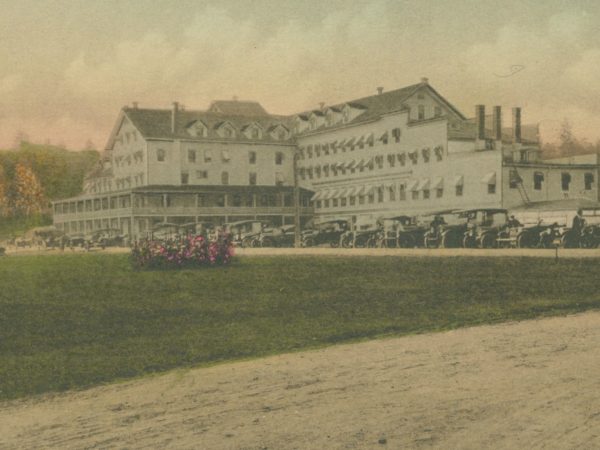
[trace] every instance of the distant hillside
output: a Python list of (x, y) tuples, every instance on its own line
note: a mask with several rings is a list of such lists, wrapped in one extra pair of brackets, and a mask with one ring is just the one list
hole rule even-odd
[(52, 200), (74, 196), (82, 193), (84, 176), (92, 169), (99, 159), (99, 153), (95, 150), (71, 151), (60, 147), (49, 145), (40, 145), (23, 142), (18, 150), (0, 150), (0, 165), (3, 169), (5, 182), (8, 186), (14, 180), (16, 166), (20, 163), (30, 167), (40, 183), (46, 200)]

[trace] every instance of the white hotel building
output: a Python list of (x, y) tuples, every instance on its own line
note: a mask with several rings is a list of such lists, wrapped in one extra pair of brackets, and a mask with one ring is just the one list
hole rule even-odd
[(279, 224), (294, 222), (294, 185), (299, 185), (299, 210), (302, 224), (314, 216), (318, 220), (341, 217), (355, 220), (360, 217), (373, 218), (394, 214), (413, 215), (454, 208), (535, 206), (544, 202), (568, 199), (598, 200), (599, 161), (596, 155), (567, 159), (541, 160), (536, 126), (521, 126), (521, 109), (512, 108), (510, 129), (503, 127), (501, 107), (496, 106), (488, 116), (483, 105), (477, 106), (475, 119), (467, 118), (424, 80), (417, 84), (389, 92), (379, 89), (376, 95), (290, 116), (275, 116), (267, 113), (257, 102), (215, 101), (207, 111), (187, 111), (175, 104), (171, 110), (140, 109), (136, 104), (122, 109), (98, 169), (86, 179), (84, 193), (75, 198), (54, 202), (54, 223), (69, 233), (86, 233), (103, 228), (118, 228), (135, 239), (160, 222), (178, 222), (211, 221), (215, 223), (256, 218)]

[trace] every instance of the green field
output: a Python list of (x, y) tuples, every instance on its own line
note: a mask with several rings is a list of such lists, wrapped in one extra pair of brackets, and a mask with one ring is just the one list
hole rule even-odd
[(600, 307), (600, 260), (561, 260), (522, 258), (292, 257), (239, 257), (230, 267), (179, 271), (132, 271), (127, 255), (79, 254), (4, 257), (0, 259), (0, 398), (5, 399), (92, 385), (174, 368), (276, 353), (383, 335), (398, 335), (448, 329), (470, 325), (576, 312)]

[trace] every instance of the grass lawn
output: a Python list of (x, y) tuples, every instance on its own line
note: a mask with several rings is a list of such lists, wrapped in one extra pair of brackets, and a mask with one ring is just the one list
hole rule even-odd
[(288, 257), (240, 257), (230, 267), (198, 270), (136, 272), (130, 268), (127, 255), (91, 254), (69, 254), (46, 256), (20, 256), (0, 258), (0, 400), (75, 388), (172, 368), (282, 352), (386, 334), (399, 335), (454, 328), (469, 325), (568, 313), (600, 307), (600, 260), (560, 260), (525, 258)]

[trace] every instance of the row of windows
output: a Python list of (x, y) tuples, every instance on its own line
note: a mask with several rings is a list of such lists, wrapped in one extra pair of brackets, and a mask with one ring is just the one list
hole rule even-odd
[[(299, 168), (299, 175), (302, 180), (341, 175), (346, 175), (347, 172), (351, 174), (358, 172), (363, 172), (366, 170), (383, 169), (385, 161), (390, 168), (396, 167), (397, 164), (402, 167), (406, 165), (409, 160), (412, 165), (417, 165), (419, 158), (419, 151), (412, 151), (414, 152), (403, 153), (380, 155), (374, 157), (367, 161), (363, 160), (359, 162), (353, 160), (346, 163), (336, 163), (313, 167), (303, 168)], [(429, 148), (421, 150), (422, 160), (426, 164), (431, 161), (431, 153)], [(439, 162), (443, 159), (442, 147), (436, 147), (434, 150), (435, 160)]]
[[(187, 156), (187, 161), (190, 163), (195, 163), (199, 160), (198, 153), (201, 151), (193, 149), (188, 149)], [(203, 163), (209, 163), (213, 161), (213, 150), (207, 149), (202, 153)], [(165, 162), (167, 157), (167, 153), (165, 149), (158, 149), (156, 154), (158, 162)], [(232, 159), (228, 150), (222, 150), (220, 153), (222, 163), (227, 163)], [(276, 165), (282, 165), (284, 161), (284, 156), (283, 152), (276, 152), (274, 157)], [(248, 160), (249, 164), (256, 164), (257, 159), (257, 155), (256, 151), (248, 151)]]
[[(545, 176), (543, 172), (533, 172), (533, 186), (534, 190), (542, 190), (545, 179)], [(572, 179), (571, 174), (567, 172), (561, 172), (561, 189), (566, 192), (570, 190)], [(511, 171), (509, 177), (509, 187), (515, 190), (522, 181), (522, 180), (516, 171)], [(593, 185), (595, 181), (594, 173), (584, 173), (584, 190), (588, 191), (593, 189)]]
[[(250, 172), (248, 175), (248, 185), (257, 185), (258, 181), (257, 172)], [(208, 179), (208, 171), (204, 170), (199, 170), (195, 172), (196, 180), (203, 180)], [(229, 185), (230, 181), (230, 176), (228, 171), (222, 171), (221, 174), (221, 185)], [(285, 177), (284, 179), (283, 173), (277, 172), (275, 174), (275, 186), (282, 186), (284, 183)], [(190, 176), (189, 172), (181, 172), (181, 185), (188, 185), (190, 181)]]
[[(353, 196), (331, 199), (317, 200), (315, 204), (316, 208), (340, 207), (378, 203), (384, 203), (384, 189), (381, 187), (366, 195)], [(432, 191), (429, 189), (411, 191), (411, 200), (429, 200), (433, 194), (437, 199), (444, 196), (444, 188), (437, 188)], [(393, 188), (388, 188), (388, 201), (407, 201), (407, 192), (404, 185), (401, 185), (398, 192)], [(454, 192), (457, 197), (463, 196), (463, 185), (457, 185)], [(494, 187), (494, 192), (487, 192), (495, 193), (495, 185), (489, 185)]]
[[(363, 149), (367, 146), (372, 148), (375, 144), (375, 138), (373, 132), (371, 134), (357, 138), (344, 139), (342, 140), (319, 144), (311, 144), (306, 146), (306, 148), (301, 147), (299, 154), (300, 159), (308, 159), (317, 158), (321, 156), (334, 155), (338, 153), (338, 152), (343, 153), (347, 151), (354, 151), (356, 148)], [(394, 138), (395, 142), (400, 142), (401, 131), (400, 128), (394, 128), (391, 132), (392, 137)], [(387, 130), (376, 140), (388, 145), (389, 139), (389, 134)]]

